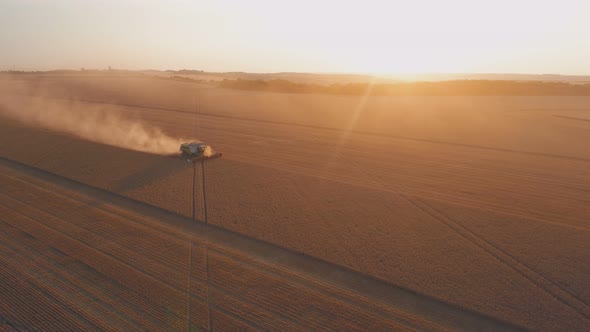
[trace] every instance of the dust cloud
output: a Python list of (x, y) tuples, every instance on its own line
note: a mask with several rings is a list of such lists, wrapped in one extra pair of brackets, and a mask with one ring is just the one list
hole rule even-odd
[(210, 157), (215, 154), (215, 152), (211, 146), (207, 145), (205, 148), (203, 155), (206, 157)]
[(155, 154), (167, 155), (178, 151), (180, 143), (195, 140), (172, 137), (166, 134), (159, 128), (148, 124), (138, 119), (133, 119), (119, 108), (114, 106), (93, 104), (77, 101), (69, 101), (19, 95), (0, 95), (0, 115), (19, 121), (27, 125), (39, 127), (74, 135), (87, 140), (128, 149)]

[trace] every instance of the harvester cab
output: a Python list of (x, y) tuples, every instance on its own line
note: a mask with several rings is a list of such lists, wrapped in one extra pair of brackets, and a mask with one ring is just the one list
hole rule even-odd
[(180, 149), (182, 156), (186, 161), (190, 163), (195, 161), (208, 159), (221, 157), (223, 155), (218, 152), (214, 152), (212, 148), (208, 145), (200, 142), (193, 142), (189, 143), (185, 143), (181, 144)]

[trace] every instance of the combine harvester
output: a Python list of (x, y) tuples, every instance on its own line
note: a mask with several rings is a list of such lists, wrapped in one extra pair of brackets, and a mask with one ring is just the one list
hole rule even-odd
[(185, 143), (181, 144), (180, 149), (183, 158), (189, 163), (197, 161), (218, 158), (222, 156), (222, 152), (214, 152), (210, 145), (198, 142), (192, 142), (190, 143)]

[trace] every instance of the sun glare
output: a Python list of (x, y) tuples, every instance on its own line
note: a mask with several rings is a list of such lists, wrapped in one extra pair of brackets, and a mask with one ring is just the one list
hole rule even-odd
[(533, 1), (498, 1), (491, 3), (484, 3), (462, 0), (439, 2), (422, 0), (410, 2), (390, 1), (341, 2), (325, 1), (312, 4), (306, 1), (292, 5), (274, 4), (264, 1), (256, 1), (243, 8), (250, 27), (241, 32), (243, 38), (268, 50), (281, 48), (291, 55), (284, 58), (299, 58), (309, 63), (310, 59), (324, 67), (324, 71), (350, 71), (405, 74), (431, 72), (453, 72), (534, 71), (544, 66), (556, 56), (554, 49), (568, 48), (573, 45), (579, 50), (590, 51), (590, 45), (583, 36), (583, 31), (589, 29), (583, 14), (590, 12), (590, 3), (582, 1), (570, 1), (569, 6)]
[[(590, 72), (590, 63), (584, 60), (590, 55), (590, 43), (587, 36), (590, 31), (587, 15), (590, 11), (590, 1), (568, 0), (557, 2), (527, 0), (517, 1), (500, 0), (487, 2), (460, 0), (438, 1), (427, 0), (405, 1), (312, 1), (282, 2), (262, 0), (240, 1), (220, 0), (204, 2), (179, 1), (170, 3), (135, 1), (76, 2), (66, 1), (40, 2), (38, 11), (29, 10), (28, 2), (8, 1), (0, 7), (0, 38), (4, 47), (0, 65), (9, 68), (30, 68), (33, 64), (37, 69), (94, 67), (103, 68), (110, 66), (138, 69), (155, 68), (197, 68), (212, 71), (280, 72), (284, 71), (382, 73), (403, 74), (433, 72), (481, 72), (578, 73)], [(70, 31), (66, 39), (62, 31)]]

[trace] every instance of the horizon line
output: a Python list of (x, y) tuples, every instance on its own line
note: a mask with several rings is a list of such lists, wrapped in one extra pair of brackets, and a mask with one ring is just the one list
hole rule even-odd
[(554, 76), (577, 77), (590, 77), (590, 73), (586, 74), (540, 73), (512, 72), (428, 72), (406, 73), (381, 73), (359, 72), (330, 72), (294, 71), (242, 71), (238, 70), (222, 71), (214, 71), (199, 69), (190, 69), (186, 68), (178, 69), (155, 69), (151, 68), (141, 69), (117, 68), (108, 66), (107, 68), (87, 68), (83, 67), (77, 68), (32, 69), (0, 69), (0, 73), (11, 72), (41, 72), (64, 71), (76, 71), (80, 72), (87, 71), (120, 71), (143, 72), (152, 71), (165, 72), (192, 71), (206, 73), (225, 74), (238, 73), (264, 75), (283, 74), (300, 74), (323, 75), (353, 75), (373, 77), (417, 76), (433, 76), (456, 75), (502, 75), (525, 76)]

